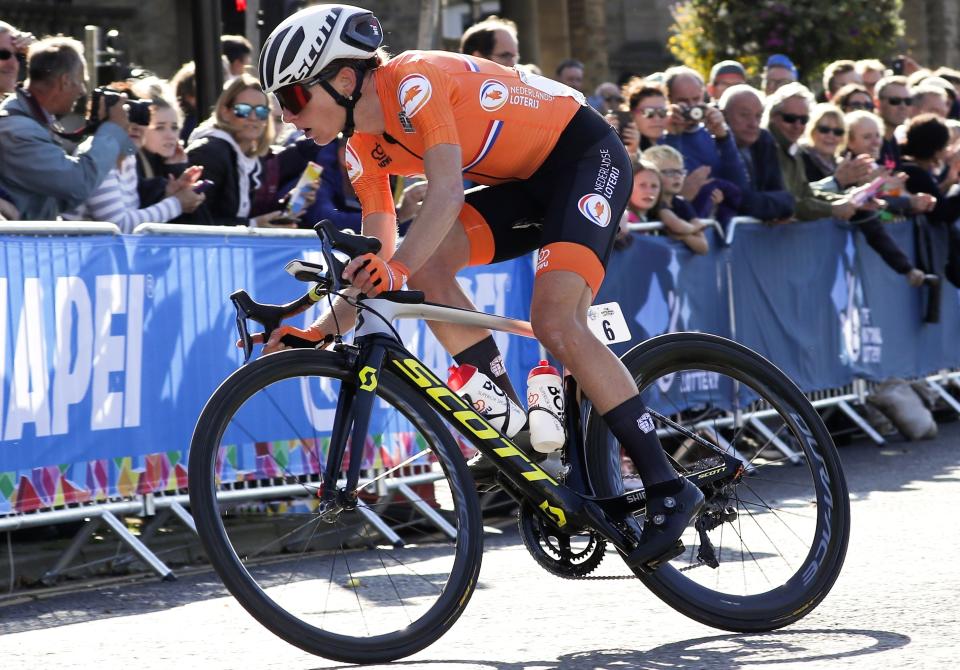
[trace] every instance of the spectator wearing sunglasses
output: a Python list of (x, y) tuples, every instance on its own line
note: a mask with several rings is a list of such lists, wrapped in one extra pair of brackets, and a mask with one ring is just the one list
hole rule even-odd
[(624, 86), (622, 94), (631, 113), (640, 135), (639, 149), (642, 151), (661, 142), (666, 132), (666, 120), (668, 112), (665, 90), (662, 86), (645, 79), (634, 77)]
[(800, 154), (803, 159), (808, 182), (816, 182), (833, 177), (837, 169), (839, 148), (845, 135), (844, 115), (838, 107), (831, 103), (819, 103), (812, 109), (805, 133), (800, 142)]
[(257, 227), (272, 227), (271, 222), (281, 216), (279, 210), (258, 214), (253, 211), (253, 197), (261, 182), (261, 157), (268, 153), (274, 136), (273, 121), (266, 96), (261, 90), (259, 80), (248, 74), (241, 74), (231, 81), (219, 97), (213, 115), (198, 126), (191, 136), (187, 154), (190, 164), (202, 166), (204, 179), (214, 182), (207, 191), (207, 204), (193, 215), (191, 222), (219, 225), (247, 225)]
[(862, 84), (856, 83), (851, 83), (845, 85), (839, 89), (830, 101), (839, 106), (844, 113), (860, 110), (873, 112), (875, 107), (873, 97), (867, 89)]
[(513, 21), (495, 16), (489, 16), (484, 20), (468, 28), (461, 37), (460, 48), (460, 53), (475, 56), (489, 60), (509, 68), (514, 67), (519, 61), (519, 47), (517, 35), (517, 26)]
[(776, 153), (786, 189), (795, 197), (795, 215), (798, 220), (813, 220), (833, 217), (846, 220), (853, 216), (857, 208), (849, 199), (812, 188), (806, 174), (804, 162), (799, 153), (798, 142), (804, 134), (814, 102), (814, 97), (806, 87), (798, 83), (792, 83), (780, 88), (767, 98), (762, 124), (769, 130), (776, 142)]
[(907, 121), (912, 113), (913, 99), (910, 95), (906, 78), (898, 75), (886, 77), (877, 82), (875, 89), (875, 102), (877, 111), (883, 122), (883, 142), (879, 161), (883, 164), (892, 162), (898, 169), (901, 162), (901, 157), (899, 143), (895, 136), (896, 129)]
[(35, 40), (31, 33), (22, 33), (8, 23), (0, 21), (0, 101), (8, 94), (15, 92), (21, 63), (25, 58), (27, 49)]

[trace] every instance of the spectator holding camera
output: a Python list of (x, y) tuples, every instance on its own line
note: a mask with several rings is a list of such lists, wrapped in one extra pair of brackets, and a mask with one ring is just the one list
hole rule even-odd
[(683, 195), (692, 201), (709, 177), (731, 183), (741, 190), (747, 186), (747, 174), (735, 141), (720, 110), (704, 104), (704, 82), (697, 72), (685, 66), (677, 66), (667, 69), (665, 84), (670, 105), (667, 120), (667, 135), (662, 142), (680, 151), (683, 156), (688, 175)]
[[(65, 214), (66, 219), (109, 221), (116, 224), (123, 233), (131, 233), (138, 224), (149, 222), (167, 222), (186, 212), (192, 212), (204, 201), (204, 195), (194, 192), (194, 185), (202, 172), (201, 168), (189, 168), (177, 180), (171, 180), (167, 186), (167, 195), (154, 204), (142, 207), (138, 186), (140, 182), (136, 155), (123, 155), (86, 201), (72, 212)], [(138, 122), (142, 119), (134, 118), (128, 125), (128, 135), (138, 150), (143, 146), (147, 126)]]
[(122, 156), (134, 153), (135, 148), (127, 134), (128, 120), (123, 104), (116, 104), (108, 108), (105, 103), (90, 112), (91, 118), (101, 121), (91, 139), (72, 157), (59, 144), (57, 116), (69, 113), (77, 100), (85, 94), (85, 70), (81, 43), (69, 38), (57, 37), (34, 42), (28, 52), (28, 83), (0, 105), (0, 144), (3, 148), (3, 159), (0, 163), (0, 187), (6, 191), (24, 220), (50, 220), (85, 201)]
[[(269, 153), (274, 134), (273, 121), (267, 99), (256, 78), (248, 74), (241, 74), (231, 81), (218, 98), (213, 114), (193, 132), (186, 152), (191, 165), (202, 166), (204, 179), (213, 182), (207, 192), (207, 204), (195, 213), (189, 222), (219, 225), (247, 225), (257, 227), (274, 227), (273, 221), (282, 217), (279, 209), (258, 215), (253, 212), (253, 197), (261, 182), (261, 158)], [(292, 222), (283, 222), (284, 227), (292, 226)]]

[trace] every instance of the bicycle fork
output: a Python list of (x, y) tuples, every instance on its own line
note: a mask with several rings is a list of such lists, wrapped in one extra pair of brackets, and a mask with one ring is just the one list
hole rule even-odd
[[(350, 362), (356, 377), (341, 383), (324, 474), (321, 496), (320, 516), (326, 521), (334, 522), (341, 511), (355, 509), (357, 502), (357, 488), (367, 435), (382, 367), (386, 354), (385, 348), (377, 343), (363, 344)], [(340, 489), (337, 485), (348, 443), (347, 434), (349, 434), (349, 463), (345, 487)]]

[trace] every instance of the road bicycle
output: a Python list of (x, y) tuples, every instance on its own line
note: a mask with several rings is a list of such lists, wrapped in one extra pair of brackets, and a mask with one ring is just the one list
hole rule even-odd
[[(737, 632), (769, 631), (793, 623), (812, 611), (829, 592), (841, 569), (849, 537), (849, 500), (838, 453), (821, 419), (796, 386), (769, 361), (738, 343), (705, 333), (671, 333), (642, 342), (622, 357), (649, 407), (662, 442), (678, 472), (703, 490), (707, 503), (681, 538), (680, 553), (656, 565), (629, 565), (638, 525), (644, 524), (645, 491), (603, 421), (569, 375), (564, 380), (566, 443), (550, 469), (492, 426), (404, 346), (394, 322), (400, 318), (445, 321), (533, 337), (528, 322), (425, 302), (422, 292), (396, 290), (373, 299), (344, 295), (343, 258), (379, 250), (378, 240), (339, 232), (327, 221), (317, 225), (324, 263), (293, 261), (285, 269), (312, 286), (304, 296), (286, 305), (260, 305), (242, 290), (231, 295), (247, 360), (211, 396), (197, 422), (189, 459), (190, 503), (205, 553), (231, 594), (266, 628), (305, 651), (338, 661), (364, 663), (391, 661), (427, 648), (455, 623), (478, 585), (484, 532), (478, 495), (461, 448), (469, 444), (496, 464), (498, 485), (518, 502), (518, 533), (537, 564), (556, 576), (572, 579), (596, 578), (604, 556), (619, 556), (635, 578), (674, 609), (706, 625)], [(337, 334), (324, 347), (286, 335), (284, 341), (297, 347), (249, 360), (253, 347), (247, 320), (259, 322), (268, 335), (286, 318), (336, 294), (352, 301), (359, 316), (352, 344)]]

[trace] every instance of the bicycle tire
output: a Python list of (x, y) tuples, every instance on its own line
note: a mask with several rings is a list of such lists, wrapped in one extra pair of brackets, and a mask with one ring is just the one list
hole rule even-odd
[[(630, 350), (621, 358), (642, 392), (665, 376), (684, 370), (703, 370), (725, 375), (766, 392), (768, 404), (776, 410), (792, 412), (793, 430), (803, 433), (798, 417), (808, 429), (807, 436), (795, 441), (802, 449), (807, 464), (816, 463), (816, 472), (810, 468), (816, 494), (816, 526), (812, 533), (813, 542), (800, 565), (784, 583), (773, 589), (752, 595), (737, 595), (715, 591), (695, 582), (678, 568), (680, 559), (662, 566), (652, 573), (634, 570), (637, 577), (658, 597), (677, 611), (697, 621), (716, 628), (738, 632), (761, 632), (777, 629), (797, 621), (814, 609), (826, 596), (837, 579), (843, 564), (849, 539), (850, 523), (849, 497), (837, 450), (820, 416), (793, 382), (774, 365), (749, 348), (721, 337), (698, 333), (673, 333), (653, 338)], [(599, 495), (618, 495), (623, 492), (623, 482), (612, 470), (620, 460), (620, 447), (596, 412), (587, 418), (586, 438), (588, 447), (608, 452), (606, 458), (591, 459), (586, 469)], [(796, 467), (775, 462), (773, 467)], [(740, 549), (740, 559), (743, 564), (745, 551)], [(750, 482), (750, 475), (745, 473), (743, 482)]]
[(476, 586), (482, 557), (482, 522), (476, 491), (461, 452), (448, 429), (425, 401), (409, 389), (388, 368), (383, 369), (377, 388), (378, 397), (398, 410), (431, 442), (430, 446), (443, 471), (456, 505), (456, 536), (452, 570), (435, 603), (421, 617), (396, 631), (369, 637), (329, 632), (290, 613), (271, 597), (245, 567), (225, 529), (217, 496), (217, 462), (222, 437), (233, 415), (254, 394), (279, 381), (314, 376), (334, 380), (350, 379), (354, 374), (341, 353), (327, 351), (288, 350), (265, 356), (233, 372), (211, 396), (200, 416), (192, 439), (189, 464), (189, 486), (191, 507), (205, 554), (230, 592), (255, 619), (282, 639), (312, 654), (343, 662), (356, 663), (385, 662), (408, 656), (430, 645), (450, 628), (464, 610)]

